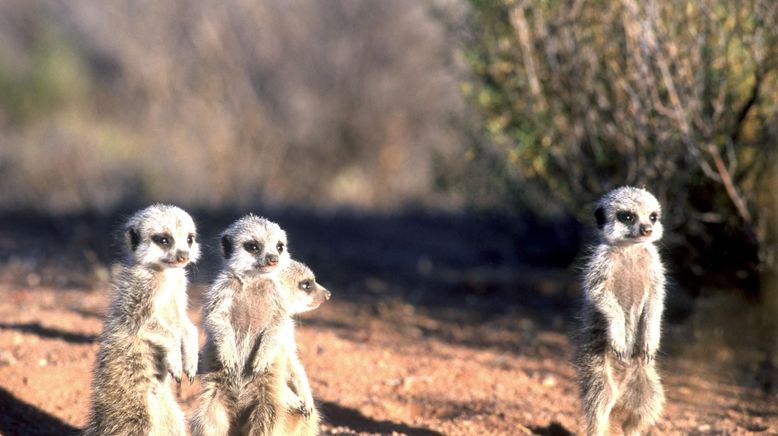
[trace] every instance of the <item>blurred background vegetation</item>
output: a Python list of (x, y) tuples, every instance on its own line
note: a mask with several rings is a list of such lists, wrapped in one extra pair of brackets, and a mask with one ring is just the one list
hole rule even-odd
[(622, 183), (645, 186), (659, 197), (665, 208), (664, 221), (670, 228), (667, 240), (679, 262), (681, 275), (722, 277), (717, 271), (747, 280), (757, 278), (755, 271), (775, 264), (775, 240), (768, 213), (776, 187), (772, 181), (778, 140), (778, 3), (771, 1), (577, 1), (472, 1), (466, 56), (476, 82), (464, 89), (484, 116), (483, 129), (491, 141), (478, 149), (497, 148), (499, 159), (507, 165), (506, 183), (534, 186), (545, 203), (549, 197), (585, 220), (592, 207), (584, 200)]
[(507, 214), (530, 220), (590, 225), (591, 204), (606, 190), (622, 184), (644, 185), (664, 202), (668, 245), (680, 278), (725, 280), (755, 291), (760, 271), (776, 264), (776, 236), (770, 213), (776, 206), (776, 146), (778, 139), (778, 4), (770, 0), (636, 1), (473, 0), (319, 1), (119, 1), (98, 3), (84, 1), (8, 0), (0, 3), (0, 210), (49, 214), (100, 213), (156, 200), (205, 209), (275, 205), (325, 211), (348, 209), (387, 214), (408, 209)]

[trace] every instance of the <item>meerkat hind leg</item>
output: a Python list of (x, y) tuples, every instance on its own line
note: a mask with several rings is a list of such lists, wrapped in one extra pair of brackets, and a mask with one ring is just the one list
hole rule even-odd
[(212, 386), (203, 389), (202, 391), (209, 390), (210, 395), (201, 395), (201, 403), (191, 421), (191, 432), (193, 436), (212, 436), (227, 435), (230, 428), (230, 417), (224, 402), (223, 394), (216, 388)]
[(587, 433), (590, 436), (595, 435), (599, 436), (608, 434), (610, 417), (611, 413), (618, 398), (618, 389), (614, 377), (613, 370), (607, 358), (603, 358), (602, 364), (593, 366), (601, 368), (586, 375), (583, 388), (585, 401), (584, 403)]
[(625, 418), (622, 424), (622, 429), (625, 435), (638, 435), (642, 431), (652, 425), (658, 420), (665, 401), (663, 390), (659, 377), (653, 365), (641, 365), (636, 370), (628, 382), (624, 395), (620, 403), (621, 408), (625, 414)]

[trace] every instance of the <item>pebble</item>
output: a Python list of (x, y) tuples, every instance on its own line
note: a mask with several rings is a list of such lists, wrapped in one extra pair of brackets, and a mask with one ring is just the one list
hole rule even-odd
[(16, 358), (14, 357), (12, 353), (5, 350), (0, 350), (0, 366), (10, 366), (16, 364), (17, 362)]

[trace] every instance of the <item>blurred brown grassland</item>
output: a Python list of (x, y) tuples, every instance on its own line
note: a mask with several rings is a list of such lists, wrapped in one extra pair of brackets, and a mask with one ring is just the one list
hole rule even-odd
[(669, 245), (682, 248), (681, 258), (699, 275), (721, 266), (714, 260), (699, 262), (713, 248), (730, 247), (740, 260), (732, 269), (753, 271), (775, 263), (775, 234), (769, 223), (776, 190), (767, 177), (774, 172), (778, 126), (778, 3), (769, 0), (639, 1), (470, 0), (388, 1), (120, 1), (101, 3), (83, 1), (6, 0), (0, 6), (0, 209), (63, 213), (111, 209), (126, 204), (160, 200), (207, 208), (273, 204), (319, 209), (351, 208), (387, 212), (408, 207), (454, 210), (481, 209), (529, 213), (548, 218), (569, 212), (588, 224), (591, 203), (604, 191), (621, 184), (646, 185), (665, 203)]
[(414, 203), (429, 204), (447, 201), (431, 189), (432, 156), (460, 155), (464, 143), (455, 125), (465, 106), (456, 88), (462, 71), (451, 64), (451, 38), (430, 14), (430, 5), (411, 1), (384, 2), (124, 1), (105, 3), (10, 0), (0, 4), (0, 138), (0, 206), (6, 209), (27, 208), (58, 213), (88, 209), (107, 210), (126, 202), (160, 200), (195, 206), (251, 205), (260, 202), (327, 208), (343, 206), (383, 210)]

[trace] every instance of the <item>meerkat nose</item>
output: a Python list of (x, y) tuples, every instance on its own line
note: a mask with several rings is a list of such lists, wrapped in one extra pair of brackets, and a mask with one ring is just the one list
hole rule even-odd
[(329, 300), (331, 297), (331, 292), (325, 289), (324, 292), (324, 297), (325, 301)]
[(189, 256), (188, 252), (178, 251), (176, 254), (176, 261), (179, 262), (185, 262), (189, 260)]
[(268, 254), (266, 257), (266, 264), (269, 265), (273, 266), (278, 264), (278, 260), (279, 260), (278, 256), (274, 254)]
[(641, 224), (639, 228), (640, 234), (643, 236), (650, 236), (652, 233), (652, 227), (651, 225), (647, 225)]

